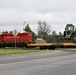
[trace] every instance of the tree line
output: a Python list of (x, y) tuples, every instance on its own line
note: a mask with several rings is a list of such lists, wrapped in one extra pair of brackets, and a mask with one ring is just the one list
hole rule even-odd
[[(56, 31), (52, 31), (52, 28), (50, 24), (49, 24), (45, 21), (38, 21), (38, 23), (37, 34), (33, 31), (35, 30), (32, 30), (29, 24), (26, 25), (23, 30), (26, 32), (32, 32), (33, 41), (34, 43), (37, 38), (42, 38), (43, 39), (48, 43), (52, 43), (63, 42), (67, 42), (67, 41), (63, 39), (63, 35), (62, 32), (59, 32), (57, 35)], [(13, 33), (13, 31), (8, 31), (10, 32), (6, 31), (2, 33)]]
[(63, 35), (60, 31), (58, 35), (56, 32), (57, 31), (52, 31), (51, 27), (52, 29), (51, 25), (44, 21), (38, 21), (38, 23), (37, 34), (32, 30), (31, 29), (28, 23), (27, 25), (26, 25), (24, 29), (25, 32), (32, 32), (33, 40), (34, 41), (38, 38), (42, 38), (43, 39), (48, 43), (62, 42), (64, 42), (63, 39)]

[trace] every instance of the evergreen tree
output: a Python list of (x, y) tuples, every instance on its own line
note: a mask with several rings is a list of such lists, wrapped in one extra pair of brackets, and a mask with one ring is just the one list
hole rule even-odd
[(25, 25), (24, 31), (28, 32), (32, 32), (31, 27), (30, 29), (29, 25), (28, 23), (26, 27)]
[(33, 42), (36, 40), (37, 36), (35, 33), (35, 32), (32, 31), (28, 23), (26, 27), (25, 25), (24, 31), (27, 32), (32, 32)]

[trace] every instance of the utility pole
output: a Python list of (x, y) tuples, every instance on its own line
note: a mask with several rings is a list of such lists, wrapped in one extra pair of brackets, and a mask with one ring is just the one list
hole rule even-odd
[(23, 23), (23, 30), (25, 30), (25, 26), (27, 26), (27, 24), (25, 20)]

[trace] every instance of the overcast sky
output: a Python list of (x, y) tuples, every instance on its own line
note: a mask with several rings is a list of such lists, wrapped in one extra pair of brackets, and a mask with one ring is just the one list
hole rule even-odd
[(38, 24), (37, 25), (38, 20), (42, 21), (46, 21), (47, 23), (51, 25), (52, 29), (51, 27), (52, 31), (55, 31), (59, 32), (59, 31), (63, 32), (66, 25), (67, 24), (69, 23), (76, 24), (76, 0), (0, 0), (0, 32), (2, 31), (6, 31), (6, 30), (8, 31), (16, 29), (17, 31), (21, 31), (22, 33), (23, 27), (23, 22), (25, 21), (29, 24), (33, 31), (37, 32), (37, 28)]

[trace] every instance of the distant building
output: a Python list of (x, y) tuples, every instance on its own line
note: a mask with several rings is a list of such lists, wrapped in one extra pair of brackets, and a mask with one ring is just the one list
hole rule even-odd
[(45, 43), (47, 42), (45, 40), (41, 38), (37, 38), (35, 42), (38, 43), (42, 43), (40, 44)]

